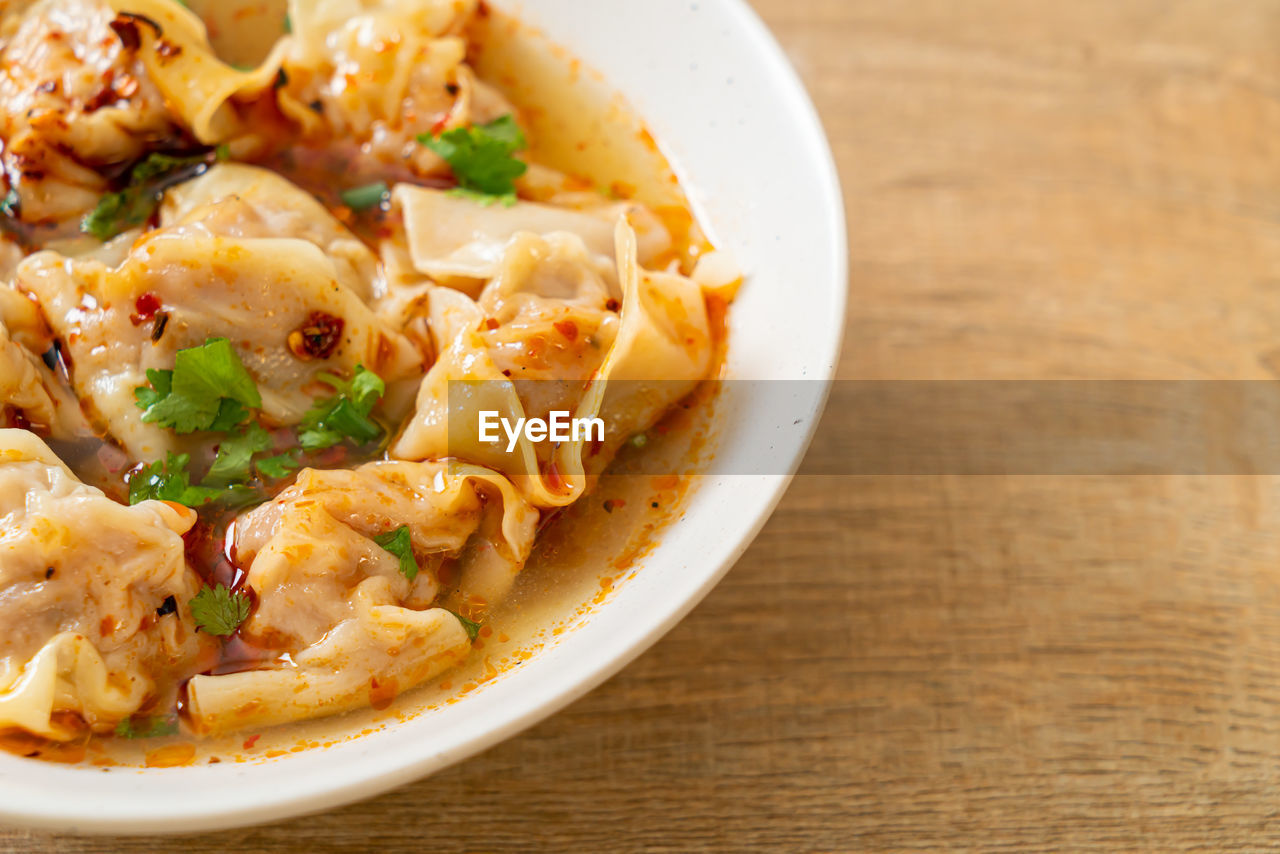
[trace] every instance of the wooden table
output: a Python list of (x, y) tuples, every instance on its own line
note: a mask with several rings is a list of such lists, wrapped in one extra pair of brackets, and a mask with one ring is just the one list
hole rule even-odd
[[(119, 850), (252, 851), (422, 850), (853, 849), (1256, 849), (1280, 842), (1280, 479), (1217, 477), (919, 477), (802, 477), (742, 563), (688, 620), (617, 678), (553, 719), (465, 764), (371, 802), (276, 826), (185, 839), (119, 842)], [(1280, 3), (1275, 0), (1071, 0), (756, 0), (813, 89), (840, 159), (851, 222), (852, 298), (845, 378), (1270, 378), (1280, 373)], [(0, 841), (64, 851), (104, 851), (116, 843), (7, 833)], [(858, 416), (834, 411), (825, 430)]]

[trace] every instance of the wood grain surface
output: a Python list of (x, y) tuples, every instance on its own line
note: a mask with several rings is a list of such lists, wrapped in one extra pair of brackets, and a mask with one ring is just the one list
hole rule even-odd
[[(367, 803), (273, 826), (173, 840), (87, 840), (5, 831), (0, 846), (60, 851), (615, 850), (1265, 850), (1280, 843), (1280, 477), (811, 477), (799, 478), (766, 530), (725, 582), (677, 629), (619, 676), (557, 716), (466, 764)], [(755, 0), (813, 90), (838, 154), (850, 216), (853, 295), (842, 375), (848, 378), (1269, 378), (1280, 372), (1280, 3), (1275, 0)], [(859, 413), (835, 410), (822, 429), (836, 432)]]

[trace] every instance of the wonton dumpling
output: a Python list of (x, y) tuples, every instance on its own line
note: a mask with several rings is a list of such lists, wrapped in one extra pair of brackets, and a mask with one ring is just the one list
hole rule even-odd
[(671, 249), (671, 237), (663, 225), (649, 210), (635, 203), (613, 203), (580, 210), (522, 201), (508, 207), (501, 204), (481, 205), (473, 200), (446, 191), (401, 184), (392, 193), (392, 210), (403, 215), (404, 227), (400, 240), (404, 243), (413, 267), (421, 274), (439, 280), (450, 277), (488, 279), (497, 274), (512, 237), (523, 232), (545, 235), (562, 231), (579, 237), (591, 253), (610, 259), (614, 256), (616, 222), (620, 216), (628, 215), (638, 235), (640, 265), (649, 265)]
[(24, 427), (50, 438), (67, 439), (90, 437), (93, 432), (75, 397), (36, 353), (45, 353), (52, 346), (53, 338), (34, 301), (5, 285), (0, 285), (0, 427)]
[[(182, 212), (181, 199), (195, 200), (227, 175), (245, 177), (247, 167), (218, 167), (193, 182), (168, 210), (177, 223), (143, 234), (116, 268), (93, 259), (69, 259), (52, 252), (37, 253), (19, 265), (17, 286), (36, 295), (53, 328), (70, 352), (75, 390), (135, 459), (152, 460), (175, 448), (173, 433), (142, 421), (133, 390), (146, 384), (146, 369), (171, 369), (176, 350), (201, 345), (209, 338), (228, 337), (257, 382), (266, 418), (279, 425), (296, 424), (317, 397), (331, 393), (314, 379), (322, 371), (351, 374), (360, 363), (390, 382), (418, 375), (422, 356), (408, 339), (378, 319), (352, 288), (362, 286), (356, 254), (336, 250), (337, 261), (323, 250), (349, 248), (318, 215), (307, 225), (306, 205), (293, 197), (304, 193), (281, 179), (261, 183), (281, 195), (274, 206), (259, 193), (229, 197)], [(290, 343), (292, 333), (319, 323), (335, 331), (325, 351), (307, 352)], [(148, 293), (160, 301), (155, 317), (140, 317), (137, 300)], [(272, 233), (283, 222), (295, 223), (297, 236), (240, 236)], [(321, 248), (313, 239), (326, 234), (335, 240)]]
[[(188, 688), (193, 721), (202, 729), (215, 731), (271, 724), (334, 713), (392, 697), (459, 662), (471, 648), (468, 636), (456, 616), (431, 604), (441, 597), (459, 611), (481, 610), (504, 594), (531, 550), (538, 515), (500, 475), (476, 467), (380, 461), (353, 470), (303, 471), (296, 482), (273, 501), (240, 517), (235, 528), (236, 553), (248, 566), (246, 582), (256, 593), (257, 609), (240, 631), (255, 646), (288, 655), (281, 665), (239, 673), (192, 678)], [(412, 583), (401, 573), (399, 559), (371, 539), (407, 524), (420, 571)]]
[(12, 338), (4, 323), (0, 321), (0, 427), (25, 426), (43, 435), (58, 438), (70, 438), (92, 434), (75, 398), (56, 379), (40, 359)]
[(195, 632), (186, 604), (201, 587), (185, 563), (183, 534), (196, 522), (195, 511), (152, 500), (127, 508), (79, 481), (35, 435), (25, 430), (0, 430), (0, 622), (6, 629), (0, 640), (0, 729), (16, 727), (47, 738), (66, 739), (76, 735), (59, 713), (75, 713), (95, 731), (107, 731), (152, 700), (158, 677), (184, 676), (207, 650), (205, 638)]
[[(32, 298), (5, 284), (0, 284), (0, 322), (7, 327), (12, 338), (35, 352), (44, 352), (52, 343), (52, 337), (40, 313), (38, 305)], [(14, 264), (20, 263), (20, 259)]]
[(351, 147), (351, 161), (364, 157), (397, 167), (407, 166), (419, 175), (450, 173), (443, 160), (415, 140), (418, 135), (493, 120), (514, 110), (496, 91), (477, 80), (465, 64), (466, 42), (457, 35), (476, 8), (476, 0), (291, 0), (289, 8), (293, 34), (285, 39), (283, 67), (288, 81), (277, 91), (280, 108), (310, 138), (331, 138), (334, 142)]
[(215, 57), (202, 21), (177, 0), (44, 0), (0, 9), (5, 40), (0, 55), (0, 137), (4, 142), (3, 164), (9, 185), (19, 191), (21, 219), (28, 222), (62, 221), (92, 209), (109, 186), (108, 177), (155, 151), (232, 142), (241, 153), (261, 148), (261, 141), (242, 146), (256, 131), (232, 98), (252, 99), (268, 89), (277, 76), (278, 59), (248, 72), (238, 70)]
[[(437, 287), (428, 291), (432, 325), (440, 355), (421, 385), (415, 413), (392, 448), (392, 456), (403, 459), (459, 458), (507, 473), (536, 507), (568, 506), (584, 492), (587, 475), (601, 472), (624, 440), (635, 432), (645, 430), (705, 378), (711, 364), (712, 344), (704, 297), (698, 284), (680, 275), (645, 271), (638, 265), (635, 233), (624, 218), (616, 226), (617, 279), (621, 302), (610, 301), (606, 276), (580, 239), (569, 235), (518, 235), (510, 241), (497, 276), (486, 285), (476, 303), (459, 292)], [(585, 435), (567, 442), (534, 444), (522, 437), (509, 454), (505, 435), (495, 445), (479, 441), (479, 412), (492, 410), (513, 423), (523, 417), (545, 418), (551, 410), (570, 412), (574, 418), (604, 420), (604, 441), (589, 441)]]
[(3, 165), (10, 185), (20, 192), (22, 218), (28, 222), (59, 220), (91, 209), (108, 185), (96, 168), (131, 163), (151, 149), (173, 144), (183, 134), (170, 115), (163, 98), (133, 50), (123, 44), (111, 25), (117, 15), (104, 0), (41, 0), (4, 22), (9, 34), (0, 55), (0, 138), (4, 140)]
[(316, 199), (273, 171), (235, 163), (224, 163), (213, 166), (205, 175), (169, 189), (160, 210), (160, 225), (164, 227), (199, 222), (211, 232), (225, 237), (244, 238), (297, 238), (314, 244), (337, 265), (340, 282), (364, 301), (370, 301), (382, 287), (378, 281), (380, 273), (376, 256)]
[(256, 69), (240, 70), (221, 61), (213, 52), (204, 22), (179, 0), (107, 0), (111, 7), (133, 23), (128, 38), (138, 40), (137, 55), (155, 86), (194, 138), (205, 145), (222, 143), (253, 133), (252, 123), (243, 118), (232, 101), (235, 97), (250, 98), (263, 92), (275, 81), (279, 65), (278, 55), (269, 58)]

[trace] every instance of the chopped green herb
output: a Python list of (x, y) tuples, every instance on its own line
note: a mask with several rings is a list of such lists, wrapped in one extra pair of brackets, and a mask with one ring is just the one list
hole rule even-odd
[(485, 196), (503, 199), (514, 199), (515, 191), (514, 181), (527, 171), (527, 164), (512, 155), (526, 147), (528, 141), (513, 117), (509, 114), (486, 124), (449, 130), (439, 135), (424, 134), (418, 137), (420, 142), (447, 162), (453, 171), (461, 189)]
[(213, 588), (205, 586), (189, 603), (190, 610), (198, 628), (216, 636), (231, 636), (249, 616), (250, 608), (249, 599), (241, 593), (229, 591), (224, 585), (220, 584)]
[(385, 393), (386, 389), (384, 381), (375, 373), (359, 364), (350, 382), (331, 374), (323, 374), (321, 379), (349, 399), (365, 414), (371, 411)]
[(169, 453), (165, 462), (158, 461), (142, 467), (128, 478), (129, 503), (133, 505), (146, 500), (170, 501), (194, 508), (202, 506), (222, 496), (223, 490), (191, 485), (187, 467), (190, 461), (189, 455)]
[(299, 434), (299, 440), (303, 449), (310, 451), (323, 450), (342, 443), (345, 437), (339, 431), (318, 427), (305, 427)]
[(277, 479), (286, 477), (300, 466), (298, 459), (301, 453), (299, 449), (292, 449), (287, 452), (279, 455), (259, 460), (256, 463), (257, 470), (263, 477)]
[(134, 393), (137, 406), (145, 411), (159, 403), (171, 394), (173, 371), (148, 369), (146, 374), (151, 387), (141, 386), (135, 388)]
[(132, 168), (125, 189), (103, 196), (93, 211), (86, 215), (81, 224), (82, 231), (104, 241), (147, 221), (159, 206), (165, 189), (195, 177), (207, 170), (212, 157), (208, 152), (187, 156), (178, 156), (161, 153), (153, 153)]
[(505, 207), (513, 207), (517, 202), (517, 196), (513, 193), (498, 196), (488, 195), (460, 187), (447, 191), (449, 196), (468, 199), (475, 202), (484, 207), (488, 207), (497, 204), (501, 204)]
[(374, 537), (374, 541), (383, 549), (399, 558), (400, 562), (400, 571), (409, 581), (413, 581), (419, 573), (419, 567), (413, 554), (411, 534), (408, 525), (403, 525), (393, 531)]
[(16, 187), (10, 187), (4, 198), (0, 203), (0, 212), (9, 217), (17, 217), (19, 212), (21, 197), (19, 192)]
[(305, 450), (318, 450), (334, 446), (347, 439), (363, 444), (377, 440), (383, 433), (383, 429), (368, 416), (385, 392), (385, 384), (378, 375), (362, 366), (358, 366), (352, 379), (348, 380), (326, 373), (319, 375), (319, 379), (332, 387), (338, 394), (318, 402), (305, 414), (300, 424), (299, 441)]
[(123, 719), (115, 727), (114, 734), (119, 737), (130, 739), (152, 738), (177, 734), (179, 727), (176, 715), (166, 716), (135, 716)]
[(176, 354), (174, 370), (147, 370), (151, 388), (137, 387), (134, 392), (138, 407), (144, 410), (143, 420), (184, 433), (206, 430), (225, 432), (234, 428), (248, 416), (248, 409), (261, 409), (262, 401), (255, 383), (228, 340), (221, 338), (208, 340), (205, 345), (181, 350)]
[(378, 182), (346, 190), (340, 194), (341, 202), (355, 211), (363, 211), (381, 205), (384, 199), (390, 192), (388, 185), (383, 181)]
[(271, 434), (256, 422), (252, 422), (243, 432), (220, 443), (216, 456), (204, 481), (214, 485), (227, 485), (233, 482), (249, 480), (251, 473), (251, 465), (254, 454), (271, 449), (273, 442)]
[(293, 28), (290, 14), (286, 11), (283, 22), (283, 32), (286, 34), (292, 34)]
[(221, 490), (215, 502), (218, 506), (230, 510), (261, 504), (269, 497), (261, 488), (257, 488), (242, 484), (236, 484)]
[(245, 421), (249, 414), (248, 410), (237, 401), (229, 398), (222, 398), (219, 402), (218, 412), (213, 421), (207, 429), (211, 432), (228, 432), (234, 429)]
[(643, 448), (648, 444), (648, 438), (646, 434), (642, 433), (638, 433), (631, 437), (629, 441), (632, 446), (638, 449)]
[(466, 632), (470, 640), (474, 642), (477, 638), (482, 625), (481, 623), (470, 620), (464, 617), (456, 612), (450, 611), (459, 621)]

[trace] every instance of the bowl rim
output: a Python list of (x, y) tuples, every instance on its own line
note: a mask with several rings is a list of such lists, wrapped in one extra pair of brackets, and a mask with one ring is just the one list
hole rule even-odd
[[(826, 290), (832, 322), (812, 379), (825, 386), (804, 432), (788, 453), (786, 473), (753, 476), (753, 490), (758, 499), (751, 519), (736, 539), (720, 543), (699, 561), (714, 568), (700, 573), (693, 585), (673, 597), (673, 606), (645, 629), (597, 652), (520, 704), (519, 708), (497, 713), (498, 721), (455, 740), (455, 746), (445, 751), (426, 750), (419, 755), (376, 762), (367, 750), (339, 776), (303, 782), (289, 791), (276, 790), (257, 800), (229, 797), (219, 804), (185, 804), (159, 815), (142, 804), (136, 809), (107, 811), (78, 800), (21, 791), (21, 784), (0, 785), (0, 790), (12, 788), (15, 798), (0, 798), (0, 823), (73, 833), (190, 833), (286, 820), (366, 799), (422, 778), (479, 753), (540, 722), (596, 688), (646, 651), (690, 612), (710, 592), (749, 547), (773, 513), (790, 484), (816, 432), (837, 367), (845, 331), (849, 269), (846, 213), (835, 159), (816, 107), (785, 53), (756, 12), (743, 0), (701, 0), (703, 6), (718, 6), (728, 24), (750, 44), (751, 52), (767, 65), (766, 74), (778, 83), (782, 98), (791, 110), (792, 134), (820, 175), (821, 209), (814, 214), (822, 223), (832, 280)], [(237, 766), (251, 773), (260, 766), (250, 763)], [(379, 732), (357, 741), (372, 740)]]

